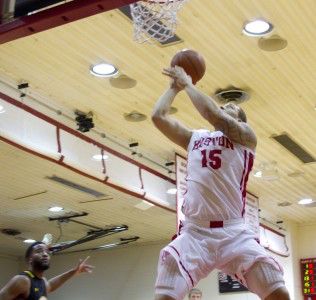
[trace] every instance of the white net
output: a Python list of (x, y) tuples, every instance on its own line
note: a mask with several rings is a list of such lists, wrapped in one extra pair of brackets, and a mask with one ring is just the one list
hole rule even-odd
[(147, 42), (151, 40), (155, 40), (160, 42), (164, 42), (173, 37), (175, 33), (177, 22), (177, 12), (187, 0), (148, 0), (146, 1), (141, 1), (131, 4), (130, 3), (131, 14), (133, 19), (134, 25), (134, 40), (140, 43)]

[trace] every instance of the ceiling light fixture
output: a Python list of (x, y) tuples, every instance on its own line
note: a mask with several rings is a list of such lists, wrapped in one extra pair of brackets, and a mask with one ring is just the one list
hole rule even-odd
[(298, 201), (298, 204), (303, 205), (305, 205), (310, 204), (314, 202), (313, 199), (309, 198), (307, 199), (302, 199)]
[(94, 154), (92, 158), (95, 160), (100, 161), (103, 159), (103, 160), (107, 160), (109, 158), (108, 155), (103, 155), (103, 156), (100, 154), (96, 154), (95, 156)]
[(173, 195), (175, 195), (177, 193), (177, 189), (175, 188), (171, 188), (167, 190), (167, 193)]
[(272, 31), (273, 29), (273, 25), (270, 23), (266, 21), (262, 20), (252, 20), (254, 21), (249, 21), (246, 23), (245, 24), (243, 28), (243, 33), (249, 36), (262, 36), (266, 35)]
[(97, 64), (90, 67), (90, 73), (98, 77), (112, 77), (118, 74), (118, 69), (114, 66), (112, 64), (104, 63), (99, 63), (101, 64)]
[(256, 171), (253, 176), (256, 177), (261, 178), (262, 176), (262, 171)]
[(0, 105), (0, 114), (5, 112), (5, 111), (4, 107)]
[(64, 208), (63, 207), (55, 206), (54, 207), (50, 207), (48, 210), (52, 212), (59, 212), (64, 210)]
[(29, 244), (35, 243), (37, 241), (33, 239), (26, 239), (22, 242)]

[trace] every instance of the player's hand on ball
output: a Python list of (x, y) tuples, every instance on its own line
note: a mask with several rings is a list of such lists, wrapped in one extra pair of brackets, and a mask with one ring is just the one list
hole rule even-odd
[(177, 92), (179, 92), (184, 89), (182, 86), (178, 86), (178, 85), (175, 79), (171, 78), (170, 83), (170, 88), (173, 89)]
[(192, 84), (192, 80), (190, 76), (186, 73), (182, 67), (176, 66), (174, 67), (172, 67), (163, 69), (163, 74), (172, 78), (173, 80), (174, 78), (174, 83), (178, 88), (183, 89), (187, 86)]

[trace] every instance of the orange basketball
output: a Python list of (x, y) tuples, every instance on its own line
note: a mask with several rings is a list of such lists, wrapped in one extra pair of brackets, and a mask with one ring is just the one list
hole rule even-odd
[(205, 60), (201, 54), (194, 50), (187, 49), (183, 49), (175, 54), (171, 61), (171, 66), (173, 67), (177, 65), (178, 66), (182, 67), (188, 75), (190, 75), (192, 79), (192, 83), (195, 84), (204, 76), (206, 68)]

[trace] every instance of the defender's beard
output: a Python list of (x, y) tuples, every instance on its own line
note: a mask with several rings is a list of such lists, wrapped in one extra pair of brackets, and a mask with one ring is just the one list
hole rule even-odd
[(49, 262), (33, 261), (32, 265), (34, 269), (38, 270), (39, 271), (44, 271), (48, 269), (49, 269), (50, 265), (49, 266)]

